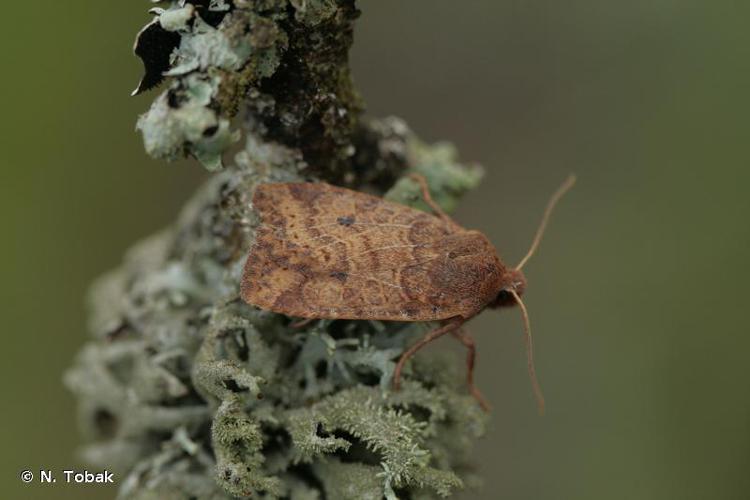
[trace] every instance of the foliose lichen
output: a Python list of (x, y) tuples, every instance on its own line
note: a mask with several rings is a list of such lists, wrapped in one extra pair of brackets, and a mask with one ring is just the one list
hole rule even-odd
[[(132, 247), (121, 266), (98, 280), (90, 290), (90, 335), (64, 380), (78, 400), (81, 427), (87, 443), (82, 452), (88, 462), (115, 470), (120, 478), (120, 498), (165, 499), (287, 498), (292, 499), (416, 499), (442, 497), (475, 480), (470, 453), (473, 442), (483, 434), (486, 416), (463, 386), (462, 367), (426, 352), (408, 364), (401, 391), (392, 391), (391, 378), (397, 357), (430, 325), (394, 322), (321, 320), (296, 329), (286, 317), (248, 306), (237, 295), (242, 267), (258, 221), (250, 200), (258, 183), (317, 179), (348, 185), (422, 208), (417, 187), (402, 176), (410, 171), (426, 175), (435, 199), (449, 211), (480, 179), (481, 169), (459, 165), (450, 145), (423, 145), (400, 119), (363, 119), (360, 101), (351, 84), (347, 60), (353, 21), (359, 13), (351, 0), (200, 0), (172, 2), (152, 11), (157, 18), (142, 31), (136, 49), (147, 69), (139, 91), (163, 83), (166, 88), (139, 122), (148, 153), (168, 159), (188, 153), (216, 172), (186, 205), (175, 224)], [(227, 167), (221, 161), (226, 149), (243, 134), (244, 146)]]

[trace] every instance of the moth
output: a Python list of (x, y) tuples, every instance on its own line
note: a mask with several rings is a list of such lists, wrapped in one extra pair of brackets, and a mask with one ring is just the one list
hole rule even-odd
[(551, 212), (558, 201), (574, 184), (575, 178), (571, 175), (550, 199), (530, 249), (517, 266), (509, 267), (500, 259), (494, 246), (481, 231), (463, 229), (432, 200), (425, 178), (411, 174), (421, 187), (422, 196), (435, 215), (369, 195), (323, 183), (272, 183), (258, 185), (251, 201), (261, 220), (245, 264), (240, 289), (242, 299), (249, 304), (289, 316), (311, 319), (375, 320), (441, 323), (401, 355), (393, 374), (393, 388), (398, 389), (404, 365), (418, 350), (443, 335), (451, 334), (467, 348), (467, 384), (471, 393), (486, 410), (489, 406), (474, 384), (473, 373), (476, 356), (475, 341), (462, 325), (486, 308), (498, 308), (518, 305), (523, 316), (528, 369), (540, 411), (544, 409), (544, 401), (535, 372), (528, 311), (521, 299), (527, 284), (522, 268), (537, 249)]

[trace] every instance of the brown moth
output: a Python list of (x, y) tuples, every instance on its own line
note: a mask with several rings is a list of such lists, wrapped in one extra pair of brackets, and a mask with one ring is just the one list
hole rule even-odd
[(415, 321), (436, 321), (442, 323), (401, 355), (393, 376), (394, 387), (398, 389), (402, 370), (406, 361), (423, 346), (449, 332), (467, 347), (467, 380), (470, 391), (485, 409), (489, 407), (472, 382), (476, 348), (473, 338), (461, 328), (463, 324), (486, 308), (519, 305), (524, 321), (528, 368), (539, 407), (543, 412), (544, 402), (535, 374), (528, 313), (520, 297), (525, 292), (526, 280), (521, 269), (537, 248), (551, 211), (558, 200), (576, 182), (572, 175), (549, 200), (541, 225), (526, 256), (513, 269), (504, 264), (487, 238), (479, 231), (464, 229), (447, 216), (431, 198), (424, 177), (412, 175), (421, 186), (424, 199), (434, 211), (434, 215), (373, 196), (323, 183), (283, 183), (258, 185), (253, 197), (253, 204), (262, 221), (247, 259), (241, 283), (241, 297), (249, 304), (281, 314), (310, 319), (333, 319)]

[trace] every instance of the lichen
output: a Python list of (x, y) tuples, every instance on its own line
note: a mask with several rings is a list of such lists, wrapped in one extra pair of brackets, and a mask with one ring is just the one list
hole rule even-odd
[[(315, 0), (280, 0), (217, 2), (180, 0), (172, 2), (168, 8), (151, 9), (156, 19), (142, 30), (136, 42), (136, 53), (143, 59), (145, 74), (135, 93), (154, 87), (164, 78), (172, 80), (168, 88), (139, 122), (148, 154), (170, 161), (182, 155), (193, 155), (212, 171), (222, 167), (221, 157), (231, 144), (226, 138), (234, 135), (223, 128), (241, 108), (249, 110), (245, 128), (267, 138), (303, 150), (311, 173), (328, 172), (342, 177), (353, 154), (361, 102), (352, 84), (346, 57), (352, 40), (352, 23), (358, 14), (353, 1)], [(196, 78), (210, 85), (210, 91), (201, 88), (200, 98), (191, 98)], [(174, 126), (182, 121), (192, 124), (204, 124), (204, 128)], [(218, 131), (223, 133), (219, 140), (213, 135)]]
[[(435, 498), (477, 481), (471, 467), (471, 447), (483, 432), (487, 416), (465, 390), (461, 367), (426, 352), (407, 364), (401, 391), (392, 391), (391, 381), (397, 357), (430, 325), (392, 322), (319, 320), (297, 329), (289, 318), (249, 306), (238, 298), (239, 278), (258, 220), (250, 201), (258, 183), (320, 179), (362, 189), (421, 207), (417, 187), (403, 175), (417, 171), (427, 178), (436, 200), (448, 211), (480, 180), (481, 169), (460, 165), (450, 145), (424, 145), (401, 120), (360, 118), (361, 103), (350, 83), (347, 55), (356, 11), (353, 1), (177, 1), (153, 12), (158, 18), (147, 27), (153, 40), (166, 40), (170, 63), (165, 90), (139, 122), (148, 153), (168, 159), (187, 153), (217, 172), (198, 190), (171, 226), (131, 248), (121, 266), (98, 280), (90, 290), (90, 339), (64, 377), (78, 401), (80, 425), (87, 443), (81, 454), (89, 462), (118, 472), (120, 498), (161, 499), (289, 498), (293, 500)], [(241, 132), (245, 146), (226, 167), (220, 158)], [(243, 109), (242, 120), (231, 122), (232, 113)], [(161, 38), (160, 32), (180, 35), (180, 39)], [(153, 55), (159, 45), (139, 51)]]
[[(483, 170), (478, 164), (468, 167), (458, 163), (456, 150), (450, 143), (440, 143), (433, 145), (427, 145), (412, 137), (408, 144), (408, 151), (410, 171), (421, 175), (427, 179), (432, 198), (447, 212), (452, 212), (456, 207), (461, 197), (469, 191), (478, 186), (483, 174)], [(408, 177), (400, 180), (386, 193), (385, 198), (400, 203), (413, 206), (429, 212), (429, 208), (423, 199), (420, 187), (416, 181)]]

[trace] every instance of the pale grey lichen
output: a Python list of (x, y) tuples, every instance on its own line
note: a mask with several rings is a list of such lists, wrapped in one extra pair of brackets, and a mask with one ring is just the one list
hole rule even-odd
[[(391, 322), (319, 320), (299, 329), (291, 327), (289, 318), (249, 306), (239, 299), (238, 288), (244, 260), (259, 221), (250, 201), (258, 183), (320, 179), (356, 187), (423, 208), (416, 185), (402, 176), (416, 171), (426, 176), (437, 201), (449, 211), (479, 180), (481, 169), (459, 165), (450, 145), (423, 145), (400, 119), (359, 119), (360, 103), (350, 83), (346, 56), (351, 40), (351, 23), (357, 13), (351, 0), (173, 1), (150, 27), (152, 40), (168, 40), (174, 67), (193, 68), (171, 74), (167, 89), (139, 121), (148, 152), (163, 159), (190, 153), (218, 171), (222, 154), (236, 136), (229, 126), (232, 105), (246, 113), (238, 125), (245, 134), (244, 146), (230, 166), (215, 173), (187, 204), (175, 224), (129, 250), (121, 267), (98, 280), (91, 289), (90, 339), (64, 378), (78, 400), (80, 423), (87, 443), (82, 456), (89, 462), (118, 472), (120, 498), (153, 499), (218, 499), (254, 497), (272, 499), (422, 499), (448, 496), (457, 488), (477, 482), (471, 466), (471, 447), (484, 431), (486, 416), (464, 388), (462, 368), (425, 352), (407, 364), (401, 391), (393, 392), (391, 382), (397, 357), (430, 325)], [(294, 58), (284, 61), (283, 51), (294, 51)], [(179, 44), (162, 36), (180, 34)]]
[[(218, 115), (209, 105), (217, 93), (220, 82), (218, 78), (207, 79), (197, 74), (191, 74), (181, 81), (173, 83), (168, 93), (164, 93), (156, 99), (148, 113), (141, 116), (136, 127), (143, 132), (146, 151), (153, 156), (168, 159), (175, 159), (185, 152), (186, 144), (190, 144), (191, 153), (211, 171), (221, 168), (221, 156), (228, 147), (239, 139), (239, 131), (231, 131), (229, 120)], [(171, 100), (180, 102), (178, 107), (170, 104)]]
[(231, 40), (224, 31), (214, 28), (204, 21), (197, 15), (194, 20), (190, 36), (182, 36), (181, 43), (173, 57), (173, 67), (165, 73), (165, 76), (180, 76), (199, 70), (204, 71), (210, 68), (217, 68), (231, 71), (238, 70), (248, 59), (252, 51), (252, 47), (249, 38)]
[(185, 31), (189, 30), (188, 23), (194, 18), (195, 12), (195, 7), (191, 4), (187, 4), (183, 7), (173, 6), (173, 8), (167, 10), (159, 8), (152, 9), (151, 13), (155, 14), (159, 23), (164, 30), (172, 32)]

